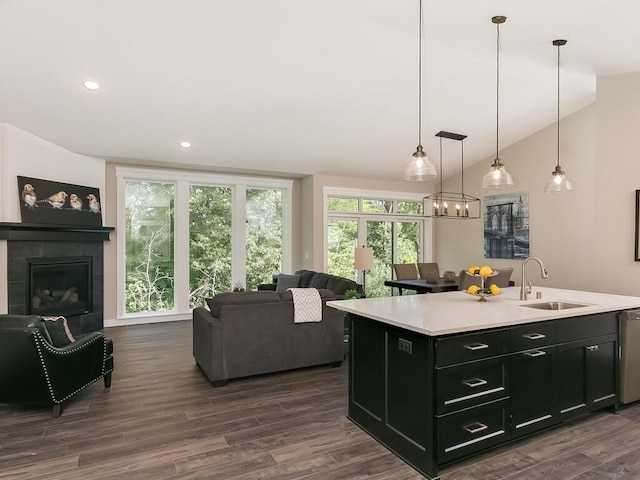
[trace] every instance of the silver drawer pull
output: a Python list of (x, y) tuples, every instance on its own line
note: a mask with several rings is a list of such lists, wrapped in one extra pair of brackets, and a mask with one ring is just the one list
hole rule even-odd
[(537, 357), (546, 355), (546, 352), (538, 350), (534, 351), (528, 352), (526, 352), (523, 354), (530, 357)]
[(596, 351), (600, 348), (599, 347), (598, 345), (594, 345), (586, 347), (587, 351)]
[(539, 333), (533, 333), (529, 334), (524, 334), (523, 337), (530, 340), (536, 340), (546, 338), (546, 335)]
[(485, 379), (476, 378), (474, 379), (466, 380), (462, 382), (464, 384), (472, 388), (477, 387), (484, 385), (488, 383)]
[(466, 426), (462, 427), (471, 434), (475, 434), (485, 430), (488, 429), (488, 426), (484, 424), (477, 422), (476, 423)]
[(474, 351), (489, 348), (489, 345), (481, 343), (472, 343), (474, 344), (470, 344), (464, 345), (464, 348)]

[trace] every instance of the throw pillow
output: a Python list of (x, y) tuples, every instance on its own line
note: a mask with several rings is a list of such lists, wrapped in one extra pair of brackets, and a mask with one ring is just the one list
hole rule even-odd
[(45, 322), (44, 324), (48, 334), (54, 347), (60, 348), (66, 346), (75, 341), (75, 339), (69, 329), (66, 318), (62, 316), (56, 316), (54, 317), (41, 317)]
[(290, 288), (298, 288), (300, 281), (300, 275), (295, 274), (293, 275), (283, 274), (278, 275), (278, 279), (276, 288), (276, 292), (282, 292), (287, 290)]

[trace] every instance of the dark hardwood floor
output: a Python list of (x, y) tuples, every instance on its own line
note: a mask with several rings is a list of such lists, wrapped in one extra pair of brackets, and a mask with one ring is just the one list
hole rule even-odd
[[(110, 391), (97, 382), (66, 404), (61, 418), (51, 419), (51, 408), (0, 405), (0, 479), (94, 480), (231, 479), (239, 480), (346, 479), (406, 480), (424, 478), (347, 420), (347, 368), (320, 367), (233, 381), (223, 388), (213, 389), (195, 364), (191, 354), (191, 322), (176, 323), (110, 328), (106, 333), (114, 339), (116, 367)], [(567, 480), (640, 479), (640, 405), (634, 405), (615, 415), (605, 412), (443, 469), (442, 480)]]

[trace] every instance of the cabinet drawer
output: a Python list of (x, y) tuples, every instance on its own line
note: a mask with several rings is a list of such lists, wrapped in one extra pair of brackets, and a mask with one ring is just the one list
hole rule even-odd
[(511, 351), (515, 352), (543, 347), (555, 344), (557, 340), (557, 321), (543, 322), (533, 323), (522, 326), (512, 327), (510, 332), (511, 342)]
[(438, 463), (444, 463), (504, 442), (509, 439), (508, 405), (508, 399), (504, 399), (459, 412), (443, 416), (437, 417)]
[(436, 366), (444, 366), (487, 358), (504, 354), (509, 351), (509, 329), (502, 329), (485, 332), (480, 332), (449, 337), (439, 338), (436, 344)]
[(618, 332), (618, 312), (607, 312), (604, 313), (574, 317), (558, 320), (558, 343), (568, 342), (610, 334), (614, 334)]
[(443, 414), (467, 408), (505, 397), (509, 395), (507, 358), (505, 356), (436, 369), (437, 401), (437, 414)]

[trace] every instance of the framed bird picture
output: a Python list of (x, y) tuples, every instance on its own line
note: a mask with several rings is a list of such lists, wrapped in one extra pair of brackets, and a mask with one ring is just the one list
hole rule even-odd
[(100, 193), (98, 188), (70, 184), (26, 177), (18, 176), (18, 188), (22, 223), (36, 223), (83, 226), (102, 226), (102, 221)]

